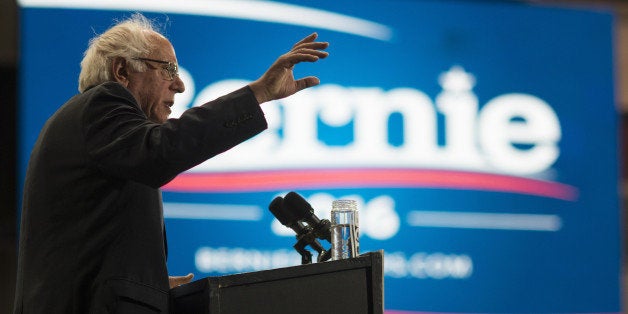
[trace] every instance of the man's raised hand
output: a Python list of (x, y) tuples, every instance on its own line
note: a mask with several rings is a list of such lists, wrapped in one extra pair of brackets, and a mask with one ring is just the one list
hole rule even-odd
[(317, 33), (313, 33), (296, 43), (289, 52), (279, 57), (271, 67), (257, 80), (249, 84), (260, 104), (269, 101), (286, 97), (306, 88), (320, 84), (320, 80), (314, 76), (309, 76), (296, 80), (294, 79), (293, 70), (295, 64), (302, 62), (315, 62), (322, 58), (326, 58), (329, 54), (322, 50), (326, 49), (330, 44), (326, 42), (319, 42), (315, 41), (318, 36)]

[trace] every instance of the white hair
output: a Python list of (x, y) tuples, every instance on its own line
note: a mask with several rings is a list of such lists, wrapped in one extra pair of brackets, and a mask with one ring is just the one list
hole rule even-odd
[(81, 71), (79, 77), (79, 84), (78, 88), (81, 93), (89, 88), (108, 81), (113, 81), (113, 76), (111, 72), (111, 65), (114, 58), (121, 57), (126, 59), (132, 69), (140, 72), (145, 70), (145, 64), (141, 62), (135, 62), (131, 58), (148, 56), (153, 48), (155, 35), (162, 36), (155, 28), (152, 22), (139, 13), (135, 13), (129, 18), (118, 23), (102, 34), (92, 38), (81, 62)]

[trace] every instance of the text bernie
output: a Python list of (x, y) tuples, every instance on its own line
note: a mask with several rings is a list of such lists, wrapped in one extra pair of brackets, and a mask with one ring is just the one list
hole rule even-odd
[[(554, 110), (544, 100), (529, 94), (513, 93), (496, 96), (480, 108), (477, 97), (473, 92), (475, 77), (460, 67), (455, 66), (438, 77), (442, 90), (433, 101), (420, 90), (405, 87), (387, 90), (377, 87), (348, 87), (326, 84), (305, 90), (290, 97), (261, 105), (269, 124), (269, 129), (245, 143), (197, 167), (192, 171), (233, 171), (312, 168), (344, 168), (367, 167), (392, 168), (431, 168), (494, 172), (525, 176), (541, 172), (551, 167), (560, 155), (559, 144), (561, 137), (560, 123)], [(209, 85), (196, 95), (193, 106), (197, 106), (246, 85), (246, 80), (224, 80)], [(343, 145), (328, 145), (320, 140), (319, 128), (322, 124), (328, 129), (352, 126), (351, 140)], [(395, 144), (390, 143), (390, 118), (393, 114), (401, 117), (402, 142)], [(173, 113), (175, 117), (188, 107), (192, 100), (193, 88), (178, 97)], [(187, 86), (193, 86), (193, 78), (183, 69), (181, 76)], [(439, 144), (439, 126), (443, 133)]]

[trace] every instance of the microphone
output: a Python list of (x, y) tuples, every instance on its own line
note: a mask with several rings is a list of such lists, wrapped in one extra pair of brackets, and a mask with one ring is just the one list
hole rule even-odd
[(309, 245), (318, 252), (319, 256), (318, 260), (323, 261), (330, 258), (330, 253), (326, 251), (314, 235), (312, 227), (309, 226), (300, 221), (293, 211), (288, 210), (284, 205), (286, 200), (281, 197), (276, 197), (269, 205), (269, 209), (274, 216), (278, 219), (281, 224), (291, 229), (296, 233), (297, 241), (294, 247), (302, 256), (302, 264), (306, 264), (311, 262), (311, 253), (305, 250), (305, 246)]
[(273, 215), (277, 218), (280, 223), (285, 226), (294, 230), (297, 235), (303, 234), (308, 230), (304, 230), (305, 226), (303, 224), (299, 224), (299, 220), (292, 212), (285, 210), (284, 205), (283, 207), (284, 199), (278, 195), (269, 205), (269, 209)]
[(325, 219), (321, 220), (316, 216), (312, 207), (304, 198), (295, 192), (289, 192), (285, 197), (283, 201), (283, 207), (287, 208), (286, 212), (289, 212), (289, 215), (293, 216), (297, 221), (305, 221), (313, 230), (314, 235), (318, 238), (326, 240), (331, 243), (331, 224), (329, 220)]

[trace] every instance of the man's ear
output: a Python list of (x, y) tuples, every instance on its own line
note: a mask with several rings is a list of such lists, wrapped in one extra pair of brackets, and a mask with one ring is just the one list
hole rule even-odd
[(117, 82), (127, 87), (129, 82), (129, 65), (126, 59), (122, 57), (117, 57), (113, 59), (111, 66), (112, 79)]

